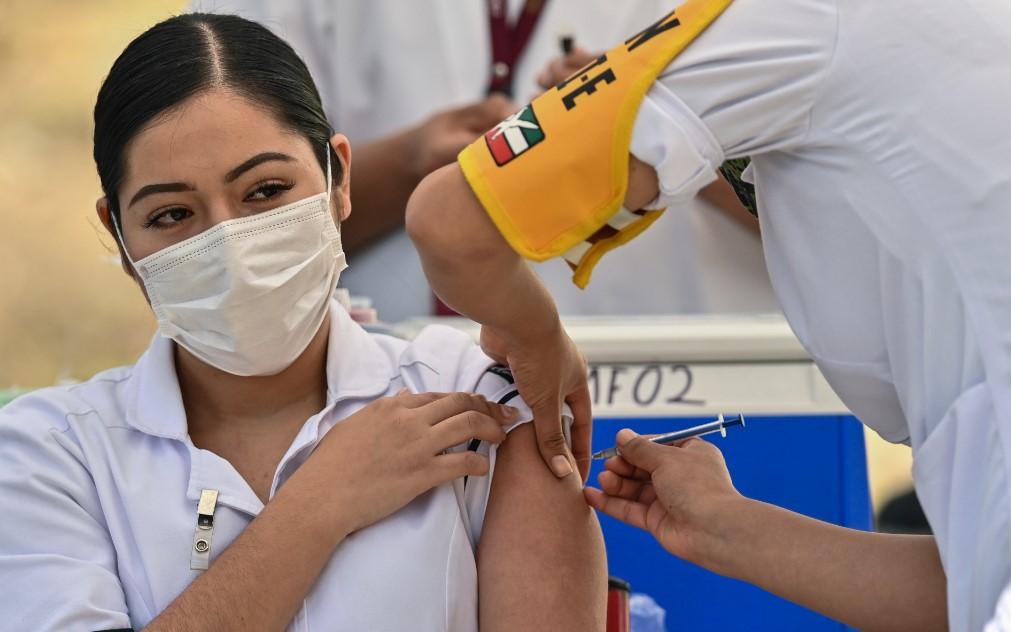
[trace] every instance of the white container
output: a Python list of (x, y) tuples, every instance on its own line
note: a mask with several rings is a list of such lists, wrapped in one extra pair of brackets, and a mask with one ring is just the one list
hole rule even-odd
[[(693, 416), (745, 411), (751, 414), (845, 414), (847, 409), (837, 397), (792, 332), (783, 315), (755, 315), (639, 317), (588, 317), (564, 319), (566, 330), (586, 356), (590, 365), (589, 382), (596, 417), (662, 417)], [(465, 318), (412, 319), (395, 327), (398, 334), (411, 337), (427, 324), (440, 323), (464, 330), (477, 340), (479, 327)]]

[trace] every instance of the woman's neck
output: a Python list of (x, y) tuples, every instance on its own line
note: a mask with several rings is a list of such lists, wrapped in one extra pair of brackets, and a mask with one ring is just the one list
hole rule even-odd
[(278, 374), (267, 376), (236, 376), (202, 362), (179, 345), (175, 345), (175, 365), (191, 436), (213, 431), (231, 431), (239, 428), (284, 431), (277, 427), (279, 420), (299, 428), (309, 416), (322, 409), (326, 400), (326, 367), (330, 322), (329, 314), (304, 352), (288, 367)]

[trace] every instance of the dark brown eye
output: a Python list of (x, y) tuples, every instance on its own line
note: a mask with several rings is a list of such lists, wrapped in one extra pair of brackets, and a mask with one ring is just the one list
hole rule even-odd
[(180, 207), (173, 207), (159, 212), (154, 215), (144, 224), (145, 228), (169, 228), (185, 220), (193, 214), (190, 210)]
[(273, 182), (268, 182), (260, 185), (248, 196), (247, 200), (269, 200), (284, 192), (289, 190), (295, 186), (291, 183), (277, 181)]

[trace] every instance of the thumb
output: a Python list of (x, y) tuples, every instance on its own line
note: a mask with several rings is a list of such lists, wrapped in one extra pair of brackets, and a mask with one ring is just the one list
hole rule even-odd
[(567, 400), (573, 414), (573, 423), (571, 429), (572, 452), (577, 464), (581, 478), (585, 482), (588, 476), (591, 463), (590, 452), (592, 433), (592, 415), (590, 394), (587, 386), (583, 384), (577, 391), (571, 394)]
[(482, 326), (480, 333), (480, 345), (484, 353), (499, 363), (504, 365), (508, 365), (508, 346), (501, 334), (492, 329), (487, 326)]
[(652, 442), (631, 430), (626, 428), (619, 431), (616, 440), (619, 455), (630, 464), (651, 473), (659, 467), (668, 456), (670, 448)]
[(440, 146), (447, 149), (446, 164), (455, 160), (458, 153), (478, 138), (483, 130), (475, 130), (468, 128), (460, 128), (446, 131), (439, 140)]
[(500, 94), (493, 94), (486, 99), (482, 104), (481, 113), (485, 119), (482, 127), (486, 128), (495, 124), (515, 113), (519, 108), (513, 101)]
[(584, 48), (578, 46), (562, 58), (562, 60), (570, 74), (575, 73), (600, 56), (600, 53), (595, 54)]
[(573, 472), (572, 463), (569, 454), (568, 445), (563, 434), (560, 405), (558, 402), (548, 402), (533, 409), (535, 432), (537, 436), (538, 448), (544, 462), (558, 478), (565, 478)]

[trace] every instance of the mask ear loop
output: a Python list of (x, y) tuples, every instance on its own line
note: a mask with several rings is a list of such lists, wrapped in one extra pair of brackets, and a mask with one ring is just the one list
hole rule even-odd
[[(331, 154), (334, 150), (328, 141), (326, 144), (326, 172), (327, 194), (327, 206), (328, 210), (333, 202), (332, 197), (332, 185), (333, 181), (332, 176), (332, 161)], [(333, 221), (339, 235), (340, 235), (341, 225), (341, 221), (338, 213), (338, 217), (333, 217)]]
[(119, 244), (125, 256), (135, 272), (137, 269), (136, 265), (132, 259), (125, 244), (125, 239), (124, 239), (115, 213), (110, 210), (109, 213), (111, 222), (112, 222), (115, 234), (119, 241)]
[(332, 146), (328, 143), (326, 143), (326, 172), (327, 194), (327, 199), (330, 203), (332, 196), (332, 176), (331, 153), (333, 151)]

